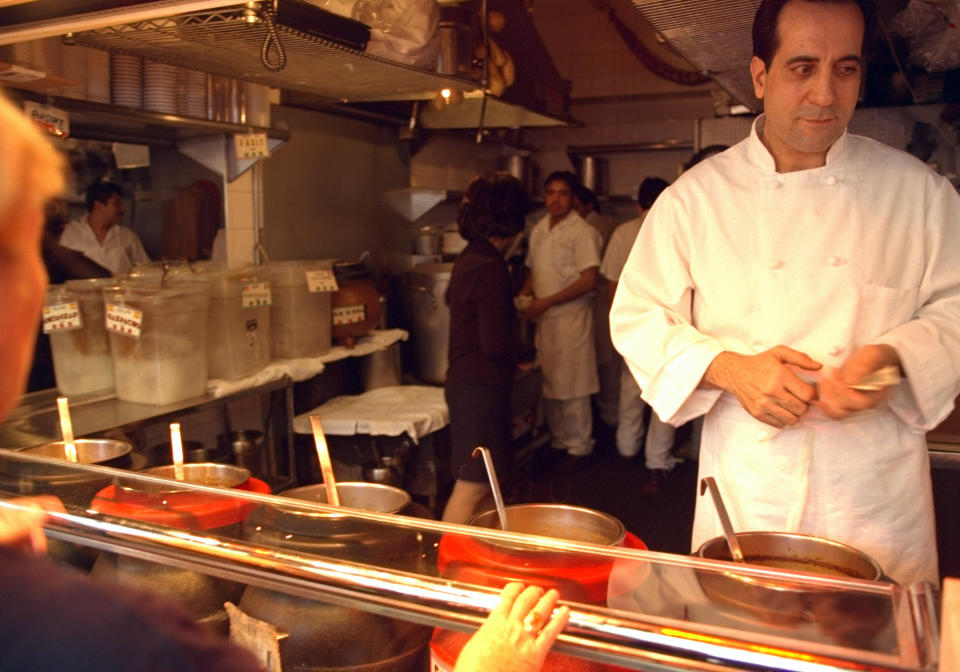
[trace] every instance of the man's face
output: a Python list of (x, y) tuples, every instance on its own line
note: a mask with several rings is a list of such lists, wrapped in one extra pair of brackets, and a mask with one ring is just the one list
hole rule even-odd
[(750, 68), (756, 95), (763, 100), (765, 116), (762, 139), (776, 161), (777, 171), (786, 172), (824, 166), (827, 149), (839, 138), (854, 112), (859, 92), (861, 69), (860, 55), (864, 30), (863, 18), (856, 4), (816, 4), (799, 0), (791, 0), (784, 7), (779, 17), (777, 29), (780, 44), (768, 69), (757, 56), (752, 59)]
[(104, 219), (108, 224), (113, 225), (122, 223), (124, 216), (124, 204), (122, 198), (116, 194), (112, 194), (105, 203), (97, 203), (98, 207), (102, 208), (102, 212)]
[(572, 191), (565, 181), (559, 180), (554, 180), (546, 184), (545, 191), (545, 206), (551, 217), (557, 219), (565, 217), (570, 211), (572, 207)]

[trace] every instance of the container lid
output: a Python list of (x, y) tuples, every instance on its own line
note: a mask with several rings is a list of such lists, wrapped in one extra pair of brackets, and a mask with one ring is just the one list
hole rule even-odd
[(73, 298), (63, 283), (54, 285), (49, 285), (46, 291), (44, 303), (45, 306), (51, 306), (67, 302)]
[(210, 297), (210, 289), (208, 283), (180, 281), (164, 284), (152, 282), (132, 280), (124, 280), (117, 286), (104, 288), (104, 301), (112, 303), (118, 303), (143, 310), (161, 314), (208, 309)]
[(268, 282), (271, 276), (264, 268), (248, 265), (230, 268), (222, 266), (218, 268), (209, 267), (205, 270), (190, 276), (179, 276), (173, 279), (173, 282), (187, 281), (194, 282), (204, 282), (209, 285), (212, 298), (217, 299), (239, 297), (244, 283), (259, 282)]
[(72, 293), (79, 293), (89, 296), (85, 298), (102, 298), (102, 293), (104, 288), (117, 286), (119, 281), (115, 278), (90, 278), (86, 279), (77, 279), (67, 280), (63, 286)]
[(270, 275), (270, 280), (274, 285), (283, 286), (297, 286), (302, 284), (306, 287), (306, 272), (316, 270), (333, 270), (333, 260), (327, 259), (325, 260), (309, 260), (275, 261), (269, 262), (266, 266)]

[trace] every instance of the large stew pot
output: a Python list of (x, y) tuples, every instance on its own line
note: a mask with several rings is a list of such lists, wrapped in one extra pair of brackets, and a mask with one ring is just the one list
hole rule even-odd
[[(785, 627), (794, 627), (805, 622), (814, 622), (827, 635), (846, 645), (868, 644), (891, 618), (889, 600), (882, 596), (830, 587), (815, 587), (786, 578), (779, 580), (744, 575), (730, 569), (716, 572), (700, 571), (697, 577), (707, 598), (723, 607), (770, 625)], [(879, 581), (885, 579), (881, 566), (868, 555), (848, 545), (813, 536), (778, 532), (743, 532), (736, 535), (748, 564), (789, 571), (798, 571), (843, 578)], [(731, 557), (725, 538), (721, 536), (706, 541), (697, 551), (698, 556), (708, 559), (730, 561)]]
[[(279, 641), (281, 663), (286, 672), (330, 672), (346, 670), (353, 672), (402, 672), (423, 669), (430, 628), (362, 611), (250, 586), (243, 593), (239, 606), (247, 615), (271, 623), (288, 636)], [(344, 514), (298, 510), (294, 504), (289, 508), (262, 505), (247, 517), (243, 527), (243, 536), (254, 543), (351, 561), (410, 570), (422, 568), (421, 542), (417, 531), (369, 522)], [(380, 484), (357, 482), (337, 483), (341, 506), (383, 513), (413, 514), (410, 494), (397, 488)], [(295, 499), (326, 503), (326, 491), (322, 483), (293, 489), (279, 494)]]

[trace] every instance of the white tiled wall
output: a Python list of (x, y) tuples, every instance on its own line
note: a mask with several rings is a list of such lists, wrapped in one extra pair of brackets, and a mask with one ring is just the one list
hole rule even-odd
[(260, 183), (260, 168), (255, 166), (245, 172), (232, 182), (225, 183), (225, 201), (226, 249), (228, 265), (236, 265), (253, 262), (254, 258), (254, 247), (256, 243), (256, 228), (261, 216), (259, 207), (262, 200), (256, 197), (261, 190)]

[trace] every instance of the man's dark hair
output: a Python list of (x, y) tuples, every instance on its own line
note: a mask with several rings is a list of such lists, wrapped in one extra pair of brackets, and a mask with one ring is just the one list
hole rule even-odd
[(861, 52), (865, 51), (870, 37), (873, 33), (872, 25), (876, 12), (872, 0), (762, 0), (760, 5), (755, 15), (752, 29), (753, 47), (753, 55), (761, 59), (766, 68), (770, 67), (774, 56), (780, 45), (780, 41), (777, 29), (778, 22), (781, 11), (788, 2), (807, 2), (815, 4), (854, 4), (859, 8), (864, 19), (865, 29)]
[(490, 237), (509, 238), (523, 231), (529, 202), (527, 194), (520, 181), (511, 175), (499, 174), (491, 178), (477, 177), (469, 185), (460, 206), (458, 217), (458, 229), (461, 236), (469, 241)]
[(659, 196), (669, 185), (667, 181), (658, 177), (647, 177), (641, 184), (638, 189), (637, 197), (638, 203), (645, 211), (650, 209)]
[(545, 186), (555, 181), (562, 181), (567, 184), (572, 193), (580, 183), (576, 175), (568, 171), (556, 171), (547, 176), (544, 182)]
[(716, 154), (718, 154), (728, 149), (729, 147), (723, 144), (713, 144), (702, 148), (691, 157), (683, 166), (684, 171), (688, 170), (702, 161)]
[(104, 204), (115, 194), (122, 198), (123, 196), (123, 191), (121, 187), (114, 183), (106, 181), (99, 181), (91, 184), (86, 191), (86, 204), (88, 211), (92, 211), (95, 203), (99, 203)]
[(598, 205), (595, 193), (589, 188), (582, 184), (577, 184), (573, 189), (573, 195), (582, 203), (592, 205), (594, 210), (598, 210)]

